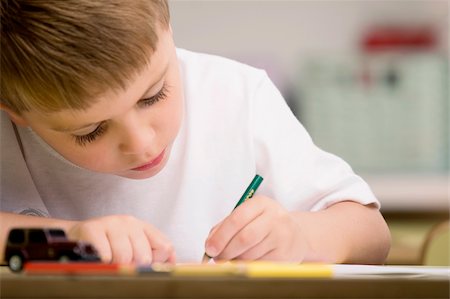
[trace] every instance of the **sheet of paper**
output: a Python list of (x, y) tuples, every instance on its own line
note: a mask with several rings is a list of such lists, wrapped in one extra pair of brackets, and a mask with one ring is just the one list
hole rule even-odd
[(333, 269), (334, 277), (349, 277), (353, 278), (357, 277), (366, 278), (370, 276), (396, 276), (403, 277), (407, 276), (416, 277), (421, 277), (450, 278), (450, 267), (442, 267), (420, 266), (392, 266), (360, 265), (338, 264), (333, 265)]

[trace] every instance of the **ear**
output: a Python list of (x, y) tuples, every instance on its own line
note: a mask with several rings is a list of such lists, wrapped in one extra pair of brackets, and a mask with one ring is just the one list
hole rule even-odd
[(2, 110), (6, 112), (11, 120), (12, 121), (17, 125), (20, 126), (28, 126), (28, 123), (23, 116), (13, 110), (4, 104), (2, 103), (0, 103), (0, 110)]

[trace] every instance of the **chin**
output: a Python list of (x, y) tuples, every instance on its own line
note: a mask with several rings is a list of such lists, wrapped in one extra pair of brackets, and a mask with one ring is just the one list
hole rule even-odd
[(138, 173), (128, 173), (124, 174), (124, 173), (119, 174), (115, 174), (118, 176), (130, 179), (141, 180), (150, 178), (158, 174), (161, 171), (156, 171), (158, 172), (146, 173), (148, 172)]

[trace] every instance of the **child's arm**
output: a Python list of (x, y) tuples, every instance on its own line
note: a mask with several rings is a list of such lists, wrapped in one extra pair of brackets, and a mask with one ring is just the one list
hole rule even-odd
[(388, 253), (390, 246), (390, 234), (384, 219), (376, 208), (349, 201), (337, 203), (324, 210), (317, 212), (288, 212), (272, 199), (262, 196), (255, 197), (243, 204), (214, 228), (210, 234), (206, 243), (206, 250), (208, 254), (218, 260), (243, 259), (250, 260), (261, 259), (300, 262), (355, 263), (365, 264), (376, 264), (383, 263)]
[(90, 219), (83, 221), (70, 221), (66, 220), (33, 216), (27, 216), (10, 213), (0, 212), (0, 221), (1, 225), (0, 234), (0, 257), (3, 259), (7, 236), (10, 229), (17, 226), (24, 227), (56, 227), (65, 230), (69, 238), (89, 242), (98, 250), (102, 260), (106, 262), (128, 263), (135, 262), (133, 263), (145, 264), (153, 262), (175, 262), (175, 254), (172, 246), (165, 236), (154, 227), (149, 224), (130, 216), (124, 215), (118, 215), (108, 216)]

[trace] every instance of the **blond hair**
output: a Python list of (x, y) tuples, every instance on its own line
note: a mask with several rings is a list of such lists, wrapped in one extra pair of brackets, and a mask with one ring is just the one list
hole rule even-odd
[(45, 112), (51, 112), (66, 109), (85, 109), (89, 107), (93, 98), (107, 91), (124, 89), (129, 81), (143, 69), (149, 62), (151, 54), (155, 51), (158, 39), (157, 33), (158, 27), (169, 28), (169, 10), (167, 0), (7, 0), (0, 3), (1, 35), (1, 75), (0, 102), (17, 113), (35, 109)]

